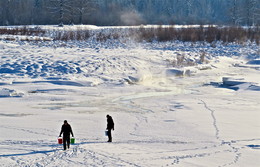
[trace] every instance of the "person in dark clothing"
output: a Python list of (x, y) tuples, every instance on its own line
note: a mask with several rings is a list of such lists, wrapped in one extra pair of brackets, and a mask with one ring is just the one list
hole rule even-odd
[(112, 137), (111, 130), (114, 130), (114, 123), (112, 117), (109, 115), (105, 116), (107, 117), (107, 123), (108, 137), (108, 142), (112, 142)]
[(63, 133), (63, 142), (64, 150), (66, 150), (66, 143), (67, 145), (68, 150), (70, 146), (70, 135), (71, 133), (73, 138), (74, 137), (72, 129), (70, 125), (71, 124), (68, 124), (67, 120), (64, 120), (64, 124), (62, 126), (61, 131), (59, 136), (60, 138)]

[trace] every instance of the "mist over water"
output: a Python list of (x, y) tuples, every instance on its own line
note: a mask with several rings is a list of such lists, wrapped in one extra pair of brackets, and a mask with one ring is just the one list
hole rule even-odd
[(125, 11), (127, 12), (122, 12), (121, 17), (120, 15), (120, 19), (123, 25), (128, 25), (126, 26), (133, 25), (139, 25), (145, 22), (144, 21), (144, 20), (141, 14), (136, 11)]

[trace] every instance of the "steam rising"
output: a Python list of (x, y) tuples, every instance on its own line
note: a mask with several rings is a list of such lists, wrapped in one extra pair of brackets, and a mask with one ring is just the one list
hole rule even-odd
[(124, 25), (129, 25), (127, 26), (135, 25), (139, 25), (143, 23), (144, 23), (144, 19), (142, 18), (141, 14), (140, 14), (136, 11), (126, 11), (128, 12), (123, 12), (120, 17), (121, 23)]

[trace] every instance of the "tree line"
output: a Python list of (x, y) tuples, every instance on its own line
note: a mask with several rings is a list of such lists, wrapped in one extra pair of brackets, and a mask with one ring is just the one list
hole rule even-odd
[(152, 24), (214, 24), (237, 25), (260, 25), (260, 0), (0, 0), (0, 25), (40, 25), (57, 24), (62, 26), (64, 24), (92, 24), (101, 26), (108, 25), (129, 25)]

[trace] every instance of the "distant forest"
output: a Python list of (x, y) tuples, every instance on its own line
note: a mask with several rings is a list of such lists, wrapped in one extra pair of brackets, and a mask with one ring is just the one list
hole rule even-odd
[(130, 25), (151, 24), (213, 24), (236, 25), (260, 25), (260, 0), (0, 0), (0, 25), (44, 25), (55, 24), (59, 25), (68, 24), (90, 24), (102, 26)]

